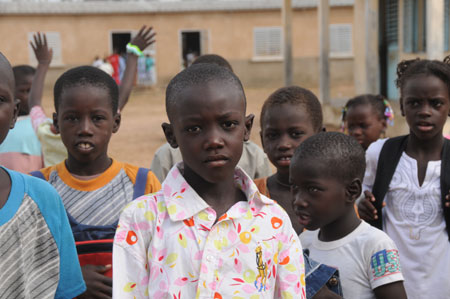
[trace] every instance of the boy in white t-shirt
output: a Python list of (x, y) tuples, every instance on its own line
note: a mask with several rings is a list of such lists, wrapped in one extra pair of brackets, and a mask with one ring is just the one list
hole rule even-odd
[(363, 176), (365, 169), (365, 155), (363, 149), (354, 138), (335, 132), (324, 133), (311, 136), (298, 147), (291, 161), (290, 178), (293, 185), (292, 190), (294, 198), (294, 209), (299, 218), (299, 222), (311, 231), (305, 231), (300, 236), (303, 247), (310, 249), (310, 257), (319, 262), (338, 268), (340, 275), (344, 298), (353, 298), (362, 299), (369, 298), (398, 299), (407, 298), (403, 285), (403, 276), (401, 272), (397, 248), (393, 241), (383, 232), (371, 226), (357, 217), (354, 208), (354, 203), (361, 193)]

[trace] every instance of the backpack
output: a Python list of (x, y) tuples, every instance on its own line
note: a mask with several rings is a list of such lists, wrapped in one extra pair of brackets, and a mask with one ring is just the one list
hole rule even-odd
[[(372, 189), (372, 193), (375, 198), (374, 206), (377, 211), (378, 219), (368, 222), (372, 225), (382, 230), (382, 206), (386, 193), (388, 192), (389, 186), (403, 152), (405, 151), (409, 134), (406, 135), (388, 139), (384, 144), (381, 150), (378, 161), (375, 181)], [(445, 196), (449, 193), (450, 187), (450, 140), (444, 138), (444, 141), (441, 156), (441, 172), (440, 176), (441, 188), (441, 198), (447, 232), (450, 240), (450, 208), (445, 207)]]
[[(114, 237), (118, 222), (105, 226), (99, 226), (87, 225), (79, 223), (67, 212), (67, 214), (74, 238), (80, 264), (82, 266), (89, 264), (94, 265), (105, 265), (112, 264), (112, 250)], [(133, 200), (145, 194), (147, 180), (149, 169), (145, 168), (139, 168), (137, 173), (133, 191)], [(34, 171), (29, 174), (31, 175), (46, 180), (41, 171)], [(112, 277), (112, 269), (104, 273), (107, 276)]]

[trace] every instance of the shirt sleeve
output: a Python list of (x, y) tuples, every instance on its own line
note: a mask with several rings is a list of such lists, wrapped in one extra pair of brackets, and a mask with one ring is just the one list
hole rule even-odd
[(36, 198), (42, 213), (57, 245), (59, 253), (60, 265), (60, 272), (59, 283), (56, 291), (55, 298), (73, 298), (83, 293), (86, 289), (85, 283), (83, 279), (73, 236), (72, 232), (64, 206), (60, 197), (56, 190), (46, 182), (40, 179), (28, 177), (33, 187), (31, 191), (32, 198)]
[(371, 288), (374, 289), (383, 285), (398, 281), (404, 281), (401, 271), (398, 249), (393, 241), (383, 232), (379, 231), (379, 235), (376, 239), (376, 242), (372, 244), (369, 248), (371, 250), (370, 255), (370, 267), (368, 267), (368, 276), (370, 280)]
[[(144, 219), (148, 217), (153, 219), (155, 214), (152, 210), (147, 210), (143, 212), (142, 205), (147, 206), (146, 195), (130, 203), (123, 211), (120, 218), (114, 241), (113, 250), (113, 275), (114, 279), (113, 288), (113, 298), (118, 298), (122, 299), (131, 298), (148, 298), (149, 273), (147, 265), (147, 245), (151, 239), (152, 225), (151, 221)], [(147, 216), (143, 218), (142, 214)]]
[(384, 144), (387, 139), (382, 139), (375, 142), (370, 145), (366, 152), (366, 169), (363, 182), (363, 190), (362, 195), (367, 190), (371, 192), (374, 184), (377, 169), (378, 159), (379, 155)]
[(44, 111), (42, 107), (37, 105), (32, 107), (29, 114), (30, 114), (32, 126), (34, 131), (37, 132), (39, 126), (47, 120), (47, 118)]
[(305, 280), (305, 274), (303, 253), (302, 246), (298, 237), (291, 226), (292, 231), (289, 243), (283, 245), (279, 252), (278, 259), (278, 267), (277, 267), (274, 298), (297, 298), (306, 299)]
[(149, 194), (154, 193), (160, 190), (161, 189), (161, 185), (159, 180), (158, 179), (152, 171), (149, 171), (148, 173), (145, 194)]

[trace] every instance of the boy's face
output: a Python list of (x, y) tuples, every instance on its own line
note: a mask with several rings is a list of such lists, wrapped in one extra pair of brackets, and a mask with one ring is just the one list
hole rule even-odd
[(450, 113), (450, 107), (449, 90), (447, 85), (442, 80), (435, 76), (429, 75), (421, 75), (409, 79), (405, 84), (402, 90), (401, 107), (402, 115), (405, 116), (411, 133), (421, 140), (428, 140), (438, 135), (441, 136), (444, 125)]
[(54, 123), (57, 130), (61, 135), (62, 140), (68, 151), (68, 155), (76, 161), (83, 163), (94, 161), (103, 155), (107, 155), (107, 149), (112, 133), (117, 132), (120, 125), (120, 114), (113, 115), (111, 100), (108, 91), (104, 88), (88, 85), (83, 85), (66, 88), (62, 93), (59, 104), (58, 112), (53, 115)]
[[(3, 142), (7, 135), (9, 130), (13, 128), (17, 117), (18, 111), (18, 101), (14, 97), (14, 81), (12, 76), (12, 72), (9, 65), (7, 65), (5, 61), (0, 61), (0, 145)], [(0, 60), (2, 60), (6, 58), (0, 57)]]
[(292, 166), (290, 172), (290, 180), (293, 185), (291, 191), (294, 199), (293, 204), (294, 210), (298, 217), (298, 221), (308, 230), (315, 230), (332, 223), (345, 213), (348, 206), (352, 201), (349, 197), (347, 187), (341, 178), (327, 174), (327, 166), (322, 162), (317, 160), (311, 161), (297, 161)]
[(281, 105), (275, 105), (269, 108), (265, 113), (262, 127), (260, 132), (263, 148), (272, 164), (278, 169), (276, 171), (288, 173), (290, 162), (296, 148), (305, 140), (316, 133), (313, 127), (312, 121), (302, 105), (294, 105), (286, 103)]
[(33, 75), (26, 75), (21, 78), (17, 83), (16, 81), (15, 92), (15, 97), (20, 100), (20, 106), (19, 114), (21, 115), (25, 115), (29, 114), (29, 109), (28, 100), (31, 87), (33, 78)]
[(162, 124), (168, 142), (174, 147), (179, 147), (184, 161), (185, 171), (190, 170), (204, 180), (211, 183), (217, 183), (233, 177), (235, 167), (240, 159), (242, 153), (244, 140), (248, 140), (253, 119), (253, 115), (245, 118), (245, 105), (242, 93), (232, 84), (217, 83), (213, 81), (205, 85), (200, 85), (191, 87), (182, 93), (172, 109), (171, 124)]

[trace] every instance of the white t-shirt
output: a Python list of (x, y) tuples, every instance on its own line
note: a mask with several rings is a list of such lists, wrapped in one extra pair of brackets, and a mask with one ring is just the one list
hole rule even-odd
[(300, 234), (300, 238), (302, 246), (309, 249), (311, 258), (321, 263), (337, 268), (339, 271), (343, 293), (343, 297), (349, 299), (369, 299), (376, 298), (372, 290), (380, 286), (394, 282), (403, 280), (399, 262), (398, 251), (393, 241), (383, 232), (362, 221), (360, 225), (352, 232), (346, 236), (336, 241), (326, 242), (320, 241), (318, 237), (319, 230), (311, 231), (306, 231)]
[[(386, 205), (383, 209), (383, 230), (392, 238), (399, 248), (402, 264), (402, 271), (405, 277), (405, 288), (409, 299), (424, 298), (424, 293), (426, 298), (450, 298), (450, 243), (446, 229), (441, 200), (440, 179), (441, 161), (430, 161), (427, 166), (426, 174), (422, 186), (419, 185), (417, 161), (403, 152), (384, 200)], [(371, 191), (374, 183), (379, 155), (386, 138), (371, 144), (366, 153), (367, 166), (364, 180), (363, 189)]]

